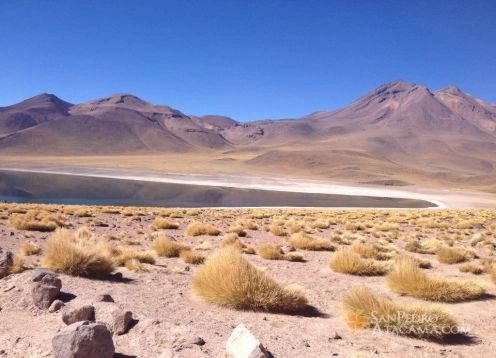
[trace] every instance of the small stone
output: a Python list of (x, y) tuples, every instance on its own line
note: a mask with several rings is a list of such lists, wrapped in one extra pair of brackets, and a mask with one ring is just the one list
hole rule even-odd
[(65, 310), (62, 314), (62, 320), (66, 325), (70, 325), (76, 322), (83, 321), (95, 321), (95, 308), (91, 305), (86, 305), (79, 308), (74, 309), (70, 310), (69, 309)]
[(51, 313), (57, 312), (58, 311), (63, 307), (65, 306), (65, 303), (62, 301), (57, 299), (53, 301), (48, 310)]
[(333, 337), (333, 339), (337, 340), (342, 339), (342, 338), (336, 331)]
[(10, 251), (5, 251), (0, 248), (0, 279), (8, 275), (12, 266), (13, 266), (13, 253)]
[(115, 308), (111, 313), (112, 319), (111, 329), (114, 334), (120, 335), (125, 334), (128, 330), (129, 326), (132, 321), (132, 311), (125, 311), (119, 308)]
[(113, 276), (112, 274), (112, 278), (116, 281), (122, 281), (123, 279), (123, 274), (120, 272), (115, 273)]
[(58, 297), (62, 284), (61, 280), (57, 276), (50, 274), (45, 274), (41, 279), (33, 284), (32, 291), (32, 295), (33, 301), (36, 306), (41, 309), (48, 309), (53, 301)]
[(111, 333), (103, 323), (97, 322), (80, 321), (72, 324), (62, 329), (52, 340), (53, 353), (55, 358), (112, 358), (115, 351)]
[(263, 346), (257, 338), (253, 336), (251, 332), (243, 325), (239, 324), (233, 331), (230, 336), (226, 344), (226, 350), (229, 357), (236, 358), (266, 358), (270, 357), (268, 352)]
[(109, 294), (102, 294), (98, 296), (97, 295), (96, 301), (99, 302), (107, 302), (111, 303), (115, 302), (111, 295)]
[(58, 274), (50, 270), (41, 268), (37, 268), (32, 271), (32, 280), (33, 282), (37, 282), (41, 281), (42, 278), (48, 274), (53, 276), (58, 277)]
[(206, 343), (203, 338), (196, 336), (198, 337), (193, 337), (186, 341), (186, 344), (190, 344), (195, 345), (202, 346)]

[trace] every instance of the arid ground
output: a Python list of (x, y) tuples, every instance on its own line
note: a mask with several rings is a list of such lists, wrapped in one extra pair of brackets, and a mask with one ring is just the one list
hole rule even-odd
[[(103, 319), (109, 305), (116, 305), (133, 312), (134, 322), (126, 334), (113, 337), (116, 350), (120, 357), (158, 357), (165, 352), (173, 352), (173, 357), (222, 357), (225, 353), (225, 344), (234, 327), (242, 322), (275, 357), (490, 357), (496, 349), (496, 289), (495, 285), (496, 213), (495, 209), (435, 210), (426, 209), (404, 210), (195, 209), (176, 209), (0, 204), (0, 248), (14, 252), (17, 258), (11, 274), (0, 281), (0, 357), (52, 357), (51, 339), (63, 325), (60, 312), (50, 313), (34, 307), (31, 297), (31, 268), (46, 265), (49, 241), (61, 229), (84, 232), (87, 239), (110, 247), (108, 257), (115, 265), (114, 274), (101, 277), (78, 277), (61, 272), (63, 309), (75, 308), (87, 303), (95, 305), (97, 319)], [(344, 297), (355, 287), (366, 285), (375, 294), (384, 294), (396, 304), (430, 304), (426, 298), (407, 292), (399, 293), (389, 277), (404, 254), (420, 259), (423, 274), (442, 280), (463, 280), (460, 287), (477, 286), (477, 293), (466, 291), (457, 302), (437, 302), (455, 315), (460, 333), (436, 339), (402, 336), (362, 326), (354, 326), (342, 305)], [(198, 271), (210, 263), (208, 257), (229, 247), (237, 247), (260, 272), (269, 275), (282, 285), (297, 284), (303, 287), (308, 297), (308, 308), (295, 312), (277, 313), (261, 310), (241, 310), (208, 302), (193, 292), (193, 282)], [(370, 267), (380, 267), (382, 272), (340, 273), (329, 261), (341, 252), (351, 250)], [(182, 249), (208, 258), (205, 264), (184, 263), (180, 257), (164, 257), (155, 242), (166, 238), (181, 244)], [(266, 255), (267, 245), (280, 245), (284, 253)], [(97, 302), (97, 296), (109, 293), (116, 303)], [(434, 300), (442, 301), (457, 293), (455, 287)], [(209, 228), (210, 235), (200, 234), (201, 230), (191, 230), (194, 222), (197, 227)], [(204, 346), (193, 343), (197, 336), (205, 341)], [(292, 258), (303, 262), (289, 261), (290, 252), (296, 248)], [(436, 294), (435, 287), (425, 292)], [(139, 262), (147, 254), (147, 263)], [(129, 262), (119, 256), (125, 254)]]

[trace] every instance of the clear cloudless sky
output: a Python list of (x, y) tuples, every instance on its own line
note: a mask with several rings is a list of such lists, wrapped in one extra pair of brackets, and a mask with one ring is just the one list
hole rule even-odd
[(392, 1), (344, 0), (224, 0), (133, 1), (129, 0), (0, 0), (0, 106), (12, 104), (44, 92), (53, 93), (67, 101), (77, 103), (118, 93), (130, 93), (154, 103), (167, 104), (188, 114), (223, 114), (243, 121), (268, 118), (296, 118), (318, 110), (332, 110), (343, 106), (383, 83), (399, 78), (424, 85), (434, 90), (456, 83), (462, 90), (496, 104), (496, 0), (396, 0)]

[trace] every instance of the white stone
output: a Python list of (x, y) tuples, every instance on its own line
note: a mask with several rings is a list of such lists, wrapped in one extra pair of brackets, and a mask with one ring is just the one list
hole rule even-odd
[(233, 331), (228, 340), (226, 344), (226, 349), (228, 357), (237, 358), (264, 358), (271, 357), (267, 351), (256, 337), (243, 325), (239, 324)]

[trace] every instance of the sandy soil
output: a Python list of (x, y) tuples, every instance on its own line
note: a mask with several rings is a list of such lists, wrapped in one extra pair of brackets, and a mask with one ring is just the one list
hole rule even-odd
[(217, 175), (197, 174), (166, 173), (153, 171), (120, 169), (91, 168), (59, 166), (55, 167), (45, 166), (33, 166), (29, 168), (2, 167), (1, 169), (29, 172), (59, 174), (146, 181), (198, 185), (206, 185), (227, 187), (310, 193), (333, 194), (380, 197), (401, 198), (424, 200), (432, 203), (439, 208), (491, 208), (496, 207), (496, 195), (492, 194), (466, 190), (446, 189), (432, 189), (413, 186), (401, 189), (379, 186), (366, 186), (335, 184), (320, 180), (277, 178), (279, 177), (255, 176)]
[[(359, 277), (335, 273), (327, 265), (331, 253), (305, 251), (305, 263), (265, 260), (255, 255), (246, 256), (256, 265), (266, 267), (268, 273), (282, 283), (297, 283), (305, 287), (309, 294), (311, 303), (320, 313), (306, 316), (237, 311), (202, 302), (193, 296), (190, 283), (198, 266), (185, 264), (177, 258), (160, 258), (156, 265), (147, 265), (148, 272), (135, 273), (124, 268), (117, 269), (126, 277), (124, 282), (87, 279), (61, 275), (63, 283), (62, 291), (76, 296), (65, 304), (75, 308), (85, 303), (94, 303), (98, 312), (104, 312), (108, 303), (94, 302), (99, 294), (110, 293), (118, 305), (132, 311), (137, 322), (127, 335), (113, 337), (117, 352), (123, 357), (156, 357), (169, 348), (175, 349), (175, 357), (224, 357), (225, 343), (236, 324), (243, 323), (257, 336), (275, 357), (491, 357), (496, 349), (496, 302), (494, 298), (448, 305), (458, 317), (461, 325), (469, 331), (469, 338), (441, 343), (426, 341), (367, 330), (352, 333), (343, 320), (340, 305), (341, 296), (351, 287), (365, 283), (376, 292), (385, 293), (397, 302), (413, 303), (419, 300), (394, 294), (386, 287), (384, 277)], [(63, 325), (59, 313), (44, 313), (33, 306), (30, 295), (30, 270), (0, 280), (0, 349), (7, 357), (51, 357), (51, 338)], [(150, 248), (150, 242), (145, 238), (155, 215), (134, 216), (96, 213), (94, 218), (67, 217), (74, 229), (87, 224), (97, 235), (110, 234), (137, 242), (129, 248)], [(204, 240), (212, 242), (214, 250), (220, 245), (221, 237), (189, 237), (184, 234), (185, 225), (194, 220), (207, 220), (225, 232), (232, 221), (246, 215), (247, 211), (226, 212), (217, 211), (216, 217), (200, 212), (199, 216), (174, 218), (180, 225), (179, 230), (165, 230), (167, 235), (194, 246)], [(2, 247), (17, 252), (21, 244), (29, 239), (43, 246), (50, 233), (18, 231), (12, 228), (7, 221), (8, 212), (4, 209), (0, 221), (0, 242)], [(475, 278), (470, 274), (460, 273), (455, 265), (439, 264), (433, 255), (417, 255), (432, 261), (433, 267), (428, 273), (445, 277)], [(257, 246), (261, 243), (284, 244), (284, 240), (262, 230), (248, 230), (248, 236), (242, 239), (245, 243)], [(328, 238), (343, 226), (339, 224), (324, 230), (313, 230), (314, 234)], [(196, 336), (202, 337), (207, 343), (202, 347), (184, 343)], [(270, 223), (272, 219), (256, 219), (261, 228)], [(26, 257), (27, 264), (34, 264), (39, 260), (39, 256)], [(487, 293), (496, 295), (496, 287), (491, 284)], [(402, 226), (400, 231), (411, 232), (415, 228)], [(95, 226), (96, 220), (105, 223), (108, 227)], [(364, 233), (363, 237), (370, 241), (374, 237)], [(273, 211), (277, 214), (289, 213), (282, 211)], [(425, 235), (434, 235), (428, 229)], [(363, 212), (356, 211), (358, 218)], [(375, 224), (383, 222), (376, 218)]]

